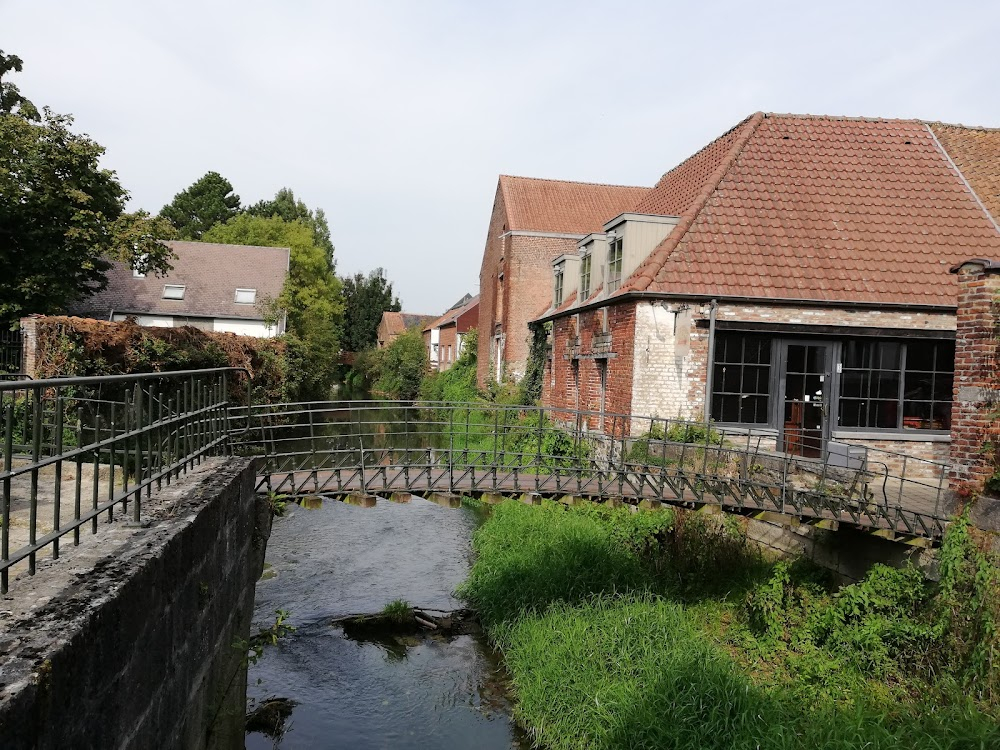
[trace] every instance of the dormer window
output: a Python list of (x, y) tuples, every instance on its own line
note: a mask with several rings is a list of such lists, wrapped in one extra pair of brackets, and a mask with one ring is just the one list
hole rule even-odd
[(237, 288), (235, 292), (235, 303), (240, 304), (254, 304), (256, 297), (256, 289), (241, 289)]
[(561, 305), (563, 301), (564, 291), (564, 264), (560, 264), (555, 267), (554, 298), (554, 306), (557, 307)]
[(590, 297), (591, 291), (591, 277), (592, 257), (589, 253), (582, 257), (580, 272), (580, 296), (579, 300), (581, 303)]
[(162, 298), (172, 300), (184, 300), (185, 292), (186, 287), (183, 285), (164, 285), (163, 289)]
[(621, 286), (622, 280), (623, 244), (623, 238), (619, 236), (614, 238), (609, 244), (608, 255), (608, 276), (607, 281), (608, 293), (615, 291)]

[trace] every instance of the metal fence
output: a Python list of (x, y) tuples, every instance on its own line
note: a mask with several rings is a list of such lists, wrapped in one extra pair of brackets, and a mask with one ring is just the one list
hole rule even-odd
[(143, 499), (209, 455), (228, 452), (230, 436), (227, 414), (230, 379), (245, 371), (233, 368), (100, 377), (62, 378), (31, 381), (0, 381), (0, 438), (3, 442), (2, 499), (0, 537), (0, 591), (7, 592), (11, 572), (19, 565), (34, 575), (37, 555), (48, 547), (53, 558), (59, 558), (61, 539), (70, 534), (74, 545), (80, 543), (81, 528), (97, 534), (100, 517), (112, 521), (117, 511), (136, 524), (141, 521)]
[(912, 457), (902, 462), (882, 451), (858, 449), (844, 465), (835, 465), (826, 454), (812, 459), (778, 450), (774, 431), (728, 429), (698, 422), (570, 410), (486, 404), (425, 403), (408, 405), (379, 402), (319, 402), (250, 407), (231, 412), (245, 434), (240, 450), (264, 456), (258, 489), (291, 495), (405, 491), (468, 493), (532, 492), (553, 496), (569, 494), (601, 498), (652, 499), (694, 506), (710, 504), (743, 513), (769, 511), (928, 538), (940, 538), (947, 523), (945, 465)]

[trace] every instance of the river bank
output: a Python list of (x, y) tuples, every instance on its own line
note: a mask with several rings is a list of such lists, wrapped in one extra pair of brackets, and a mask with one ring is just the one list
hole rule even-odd
[(539, 744), (551, 749), (661, 747), (690, 748), (1000, 748), (994, 660), (995, 567), (983, 566), (961, 525), (942, 551), (942, 583), (928, 585), (916, 571), (876, 567), (863, 582), (837, 591), (823, 573), (803, 563), (778, 563), (764, 559), (743, 537), (736, 523), (719, 525), (671, 511), (638, 514), (595, 507), (569, 509), (549, 503), (537, 508), (506, 502), (475, 534), (476, 563), (462, 592), (478, 610), (490, 638), (502, 649), (516, 696), (515, 716)]

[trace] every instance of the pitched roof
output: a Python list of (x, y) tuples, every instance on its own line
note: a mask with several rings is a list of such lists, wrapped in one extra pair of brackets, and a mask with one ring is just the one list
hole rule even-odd
[(479, 295), (473, 296), (466, 294), (465, 297), (453, 306), (441, 316), (430, 322), (424, 329), (426, 331), (435, 328), (440, 328), (447, 325), (456, 324), (459, 318), (479, 305)]
[(965, 258), (1000, 256), (1000, 234), (923, 122), (912, 121), (767, 114), (757, 113), (662, 178), (645, 207), (672, 211), (687, 204), (679, 224), (630, 277), (616, 294), (638, 291), (688, 293), (721, 296), (845, 302), (955, 305), (957, 287), (947, 268)]
[[(107, 274), (108, 284), (104, 290), (71, 306), (72, 314), (107, 317), (113, 312), (125, 313), (233, 318), (261, 320), (262, 316), (256, 305), (235, 303), (236, 289), (256, 289), (256, 301), (279, 297), (288, 271), (290, 249), (182, 241), (165, 241), (177, 257), (171, 261), (173, 268), (167, 275), (158, 277), (151, 273), (142, 278), (137, 278), (128, 264), (116, 262)], [(185, 287), (183, 300), (163, 299), (164, 285), (180, 285)]]
[(969, 127), (939, 123), (928, 123), (931, 129), (939, 141), (995, 221), (1000, 222), (1000, 128)]
[(388, 336), (397, 336), (403, 333), (410, 328), (417, 326), (423, 327), (429, 321), (434, 320), (435, 316), (389, 311), (384, 311), (381, 323), (385, 327), (385, 331)]
[(508, 230), (536, 231), (583, 235), (601, 231), (604, 223), (622, 213), (630, 210), (650, 188), (584, 183), (500, 175), (499, 189), (503, 197), (508, 219)]

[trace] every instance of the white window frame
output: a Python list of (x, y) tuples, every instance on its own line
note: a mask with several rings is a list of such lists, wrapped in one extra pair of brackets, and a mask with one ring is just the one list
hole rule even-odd
[(184, 300), (186, 292), (186, 285), (166, 284), (163, 286), (162, 299), (181, 301), (179, 300)]
[[(248, 288), (238, 288), (235, 290), (234, 303), (251, 305), (255, 304), (257, 290)], [(240, 299), (240, 293), (250, 293), (251, 297), (250, 301), (245, 301)]]

